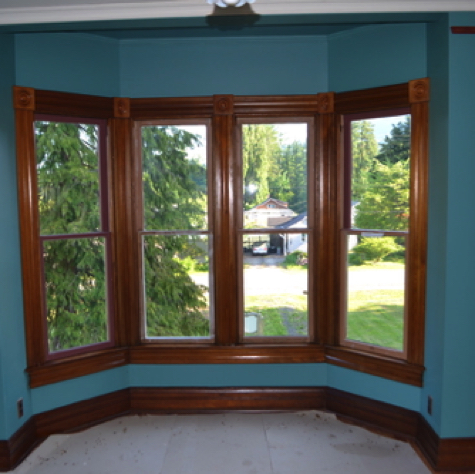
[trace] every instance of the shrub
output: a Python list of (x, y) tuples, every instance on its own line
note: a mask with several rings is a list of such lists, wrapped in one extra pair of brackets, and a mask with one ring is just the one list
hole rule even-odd
[(354, 257), (351, 257), (356, 261), (366, 262), (368, 261), (373, 263), (380, 262), (382, 259), (391, 254), (403, 250), (403, 247), (396, 243), (394, 237), (363, 237), (360, 243), (353, 248), (353, 253)]
[(283, 263), (285, 267), (292, 266), (306, 265), (307, 263), (307, 253), (302, 251), (297, 250), (291, 253), (286, 256)]

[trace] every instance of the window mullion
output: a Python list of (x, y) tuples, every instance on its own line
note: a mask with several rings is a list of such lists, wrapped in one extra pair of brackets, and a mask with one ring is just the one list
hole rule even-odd
[(234, 196), (236, 195), (234, 187), (234, 155), (237, 150), (233, 147), (234, 134), (233, 96), (214, 96), (214, 111), (212, 131), (212, 155), (214, 179), (215, 212), (214, 217), (215, 221), (214, 258), (216, 342), (219, 345), (232, 345), (238, 343), (237, 291), (237, 263), (236, 240), (234, 208)]

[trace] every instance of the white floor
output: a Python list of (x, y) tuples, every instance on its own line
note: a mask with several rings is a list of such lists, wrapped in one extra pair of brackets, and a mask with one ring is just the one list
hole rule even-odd
[(431, 474), (409, 444), (379, 436), (364, 429), (340, 422), (332, 415), (315, 411), (297, 413), (247, 414), (238, 413), (203, 415), (131, 416), (119, 418), (76, 434), (51, 436), (40, 446), (13, 472), (17, 474), (107, 474), (112, 473), (143, 474), (269, 474), (306, 474), (323, 473), (358, 474)]

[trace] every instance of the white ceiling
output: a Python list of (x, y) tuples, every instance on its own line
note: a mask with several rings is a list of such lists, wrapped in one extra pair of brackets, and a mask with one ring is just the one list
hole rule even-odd
[[(0, 0), (0, 25), (28, 23), (41, 23), (102, 20), (195, 17), (201, 17), (212, 13), (212, 6), (206, 3), (206, 0), (143, 0), (139, 1), (121, 0)], [(475, 0), (295, 0), (256, 0), (253, 6), (255, 12), (262, 15), (283, 14), (328, 13), (408, 12), (467, 11), (475, 11)]]

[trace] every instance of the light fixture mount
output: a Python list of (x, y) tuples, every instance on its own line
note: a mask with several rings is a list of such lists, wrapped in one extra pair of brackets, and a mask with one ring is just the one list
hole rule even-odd
[(250, 4), (254, 3), (255, 0), (207, 0), (208, 4), (213, 4), (221, 8), (232, 7), (241, 7), (247, 3)]

